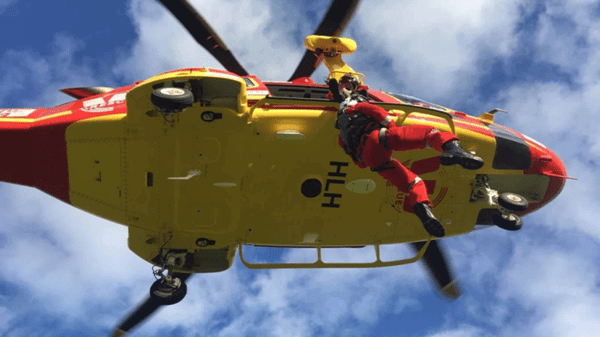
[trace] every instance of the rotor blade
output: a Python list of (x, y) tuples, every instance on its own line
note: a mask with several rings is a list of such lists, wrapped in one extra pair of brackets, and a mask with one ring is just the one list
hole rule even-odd
[[(429, 245), (423, 257), (425, 263), (430, 275), (434, 278), (437, 287), (442, 296), (451, 300), (457, 299), (462, 293), (457, 281), (453, 276), (450, 268), (446, 260), (440, 241), (432, 241)], [(414, 250), (418, 251), (424, 246), (425, 242), (414, 242), (410, 244)]]
[[(142, 304), (138, 306), (136, 310), (129, 315), (113, 332), (111, 337), (120, 337), (124, 336), (131, 330), (148, 318), (158, 310), (162, 305), (159, 301), (149, 296)], [(173, 277), (177, 277), (183, 282), (192, 275), (188, 273), (173, 273)]]
[(135, 327), (155, 312), (161, 306), (159, 302), (151, 297), (147, 297), (147, 299), (131, 314), (118, 326), (111, 336), (114, 337), (120, 337), (125, 335), (130, 330)]
[[(333, 0), (324, 18), (313, 35), (338, 36), (342, 33), (354, 13), (359, 2), (359, 0)], [(290, 81), (298, 78), (311, 76), (321, 61), (316, 57), (312, 51), (307, 50), (294, 73), (289, 80)]]
[(191, 6), (187, 0), (159, 0), (177, 19), (186, 29), (198, 43), (202, 46), (212, 55), (229, 71), (242, 76), (249, 74), (240, 64), (222, 40), (203, 17)]
[(60, 89), (60, 91), (76, 99), (86, 98), (87, 97), (109, 92), (115, 89), (114, 88), (106, 87), (78, 87), (76, 88), (68, 88)]

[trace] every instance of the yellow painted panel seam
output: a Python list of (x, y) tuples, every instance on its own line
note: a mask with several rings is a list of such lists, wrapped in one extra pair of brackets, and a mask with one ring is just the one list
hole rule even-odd
[(125, 211), (124, 209), (117, 207), (95, 198), (87, 196), (87, 195), (74, 191), (70, 191), (70, 193), (79, 197), (82, 198), (101, 204), (114, 210), (121, 211)]

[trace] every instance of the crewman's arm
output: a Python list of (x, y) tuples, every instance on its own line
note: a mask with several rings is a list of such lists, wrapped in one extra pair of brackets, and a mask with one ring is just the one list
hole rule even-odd
[(337, 81), (335, 78), (331, 78), (328, 82), (328, 86), (330, 91), (330, 93), (334, 101), (340, 103), (344, 100), (339, 91), (339, 86)]
[(392, 118), (386, 110), (376, 105), (365, 102), (361, 102), (353, 106), (348, 107), (346, 110), (346, 114), (353, 114), (357, 111), (365, 115), (373, 118), (380, 124), (388, 129), (396, 126)]

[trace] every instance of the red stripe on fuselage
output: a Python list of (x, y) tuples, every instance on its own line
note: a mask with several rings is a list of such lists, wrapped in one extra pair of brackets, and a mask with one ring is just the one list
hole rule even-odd
[[(65, 134), (67, 126), (78, 119), (70, 114), (51, 119), (30, 122), (16, 121), (0, 121), (0, 154), (3, 163), (0, 177), (1, 181), (35, 187), (63, 201), (68, 202), (68, 173)], [(69, 108), (65, 106), (60, 108)]]
[(0, 118), (0, 156), (2, 163), (2, 169), (0, 169), (0, 181), (34, 187), (63, 201), (69, 203), (69, 178), (66, 137), (66, 130), (68, 126), (77, 121), (104, 115), (126, 113), (126, 103), (122, 102), (112, 105), (112, 110), (100, 112), (89, 112), (84, 110), (83, 103), (92, 99), (103, 97), (109, 107), (108, 100), (115, 94), (127, 92), (134, 86), (129, 86), (121, 88), (109, 93), (83, 99), (48, 109), (42, 109), (23, 118)]

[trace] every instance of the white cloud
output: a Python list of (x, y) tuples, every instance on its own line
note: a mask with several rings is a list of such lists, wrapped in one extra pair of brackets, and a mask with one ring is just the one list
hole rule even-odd
[[(252, 284), (252, 288), (257, 290), (256, 296), (251, 296), (245, 300), (246, 305), (251, 303), (255, 306), (263, 306), (266, 311), (271, 314), (282, 312), (289, 315), (300, 316), (311, 322), (314, 327), (327, 328), (340, 327), (349, 320), (361, 325), (375, 323), (381, 313), (385, 312), (388, 307), (396, 307), (398, 313), (416, 306), (410, 296), (423, 291), (431, 291), (431, 285), (421, 282), (425, 278), (418, 265), (411, 265), (400, 268), (390, 268), (361, 270), (345, 269), (321, 270), (302, 270), (274, 271), (259, 275)], [(302, 252), (292, 251), (285, 261), (297, 261), (297, 254), (306, 254)], [(339, 253), (333, 260), (348, 261), (351, 254)]]
[[(598, 2), (592, 1), (576, 1), (548, 1), (545, 5), (545, 10), (540, 16), (539, 28), (536, 34), (536, 43), (538, 58), (543, 61), (549, 62), (559, 67), (565, 72), (578, 74), (583, 79), (597, 80), (597, 57), (600, 50), (599, 39), (600, 26), (595, 15), (595, 10)], [(596, 71), (588, 74), (581, 71), (586, 68), (580, 66), (590, 61), (596, 64)]]
[(365, 2), (357, 15), (359, 48), (377, 48), (386, 57), (390, 59), (396, 80), (416, 94), (432, 100), (444, 98), (454, 95), (458, 99), (467, 97), (467, 93), (473, 91), (482, 70), (480, 62), (499, 57), (506, 57), (512, 55), (517, 36), (516, 30), (523, 1), (437, 1), (407, 1), (399, 2), (389, 1)]
[(461, 325), (460, 327), (437, 332), (426, 336), (429, 337), (482, 337), (493, 336), (482, 329), (474, 326), (466, 325)]
[[(81, 52), (86, 48), (84, 44), (75, 37), (58, 32), (50, 43), (51, 47), (49, 55), (43, 55), (36, 51), (27, 49), (17, 50), (8, 50), (0, 56), (0, 67), (2, 71), (0, 75), (0, 107), (51, 107), (72, 99), (58, 90), (62, 88), (99, 85), (104, 86), (115, 86), (115, 80), (105, 74), (94, 74), (93, 65), (85, 62), (74, 55)], [(13, 97), (27, 97), (16, 101)]]
[(598, 268), (592, 260), (583, 259), (577, 248), (570, 252), (565, 252), (535, 245), (528, 247), (522, 247), (517, 250), (507, 269), (501, 276), (507, 281), (500, 287), (499, 293), (502, 297), (515, 300), (527, 309), (535, 311), (532, 317), (537, 317), (530, 326), (522, 328), (531, 329), (531, 336), (595, 336), (600, 328), (600, 309), (597, 305), (600, 300), (600, 293), (598, 289)]
[[(507, 89), (495, 99), (510, 111), (510, 124), (557, 150), (578, 182), (569, 182), (562, 196), (534, 217), (525, 218), (527, 228), (515, 234), (493, 229), (446, 241), (466, 293), (457, 303), (422, 301), (434, 291), (420, 265), (368, 270), (246, 271), (238, 259), (231, 270), (217, 274), (197, 275), (188, 282), (188, 296), (180, 304), (163, 309), (140, 328), (134, 335), (156, 335), (179, 326), (183, 335), (209, 334), (218, 335), (312, 336), (365, 335), (393, 313), (393, 319), (411, 313), (428, 313), (433, 305), (449, 321), (442, 325), (412, 328), (435, 337), (491, 335), (487, 331), (513, 322), (511, 304), (533, 309), (536, 314), (523, 324), (532, 334), (542, 336), (592, 333), (598, 330), (598, 271), (592, 258), (579, 252), (556, 252), (554, 246), (564, 232), (579, 228), (578, 234), (597, 242), (600, 235), (593, 219), (598, 208), (596, 168), (588, 162), (598, 160), (600, 144), (595, 128), (600, 87), (596, 86), (600, 66), (597, 48), (600, 29), (582, 1), (557, 2), (549, 2), (535, 33), (536, 61), (548, 62), (571, 75), (573, 83), (566, 83), (560, 78), (544, 82), (524, 82)], [(128, 250), (126, 228), (95, 218), (31, 189), (0, 184), (0, 212), (4, 221), (0, 229), (0, 266), (5, 280), (23, 288), (17, 296), (36, 301), (37, 310), (72, 323), (83, 321), (97, 331), (109, 329), (146, 294), (152, 280), (149, 265)], [(491, 1), (451, 2), (439, 1), (364, 2), (347, 35), (359, 41), (359, 51), (348, 58), (357, 71), (366, 72), (370, 87), (388, 89), (398, 83), (425, 98), (456, 102), (473, 92), (488, 61), (513, 57), (523, 13), (533, 14), (532, 4), (521, 1)], [(65, 98), (56, 90), (66, 86), (114, 83), (114, 76), (136, 81), (176, 67), (219, 66), (158, 3), (134, 0), (130, 12), (140, 36), (121, 63), (109, 66), (115, 74), (100, 76), (77, 54), (86, 49), (77, 38), (57, 35), (51, 55), (41, 55), (34, 51), (9, 51), (2, 55), (1, 86), (4, 94), (26, 89), (36, 93), (27, 101), (11, 102), (8, 94), (0, 97), (0, 103), (20, 106), (51, 105)], [(280, 15), (289, 8), (279, 2), (244, 2), (224, 2), (192, 1), (249, 71), (267, 79), (287, 79), (304, 51), (296, 35), (313, 32), (302, 14)], [(0, 302), (0, 328), (30, 314), (31, 307), (19, 308), (11, 302)], [(336, 251), (327, 258), (345, 260), (363, 253)], [(556, 17), (574, 23), (573, 30), (553, 26)], [(553, 240), (543, 245), (531, 246), (538, 235), (547, 235)], [(291, 252), (284, 260), (304, 259), (306, 252)], [(33, 335), (21, 325), (10, 331), (15, 335)], [(587, 41), (587, 45), (573, 44), (575, 36)], [(319, 79), (325, 74), (323, 66), (314, 78)], [(481, 326), (469, 325), (463, 314)], [(391, 66), (380, 67), (387, 60)], [(393, 253), (406, 251), (392, 248)]]
[[(286, 17), (287, 21), (274, 13), (272, 5), (265, 1), (225, 1), (216, 6), (213, 2), (199, 0), (190, 2), (209, 23), (235, 55), (238, 60), (247, 71), (264, 79), (286, 79), (291, 75), (305, 48), (288, 37), (293, 29), (302, 22), (301, 17), (295, 16)], [(176, 19), (159, 4), (136, 0), (132, 2), (131, 14), (139, 32), (139, 37), (132, 49), (132, 54), (115, 68), (115, 72), (130, 80), (137, 80), (149, 77), (161, 72), (182, 67), (205, 67), (224, 68), (215, 59), (196, 42)]]
[[(127, 231), (125, 227), (88, 215), (33, 189), (6, 185), (2, 189), (3, 193), (11, 198), (2, 197), (3, 213), (8, 214), (7, 221), (0, 233), (6, 236), (6, 242), (0, 249), (1, 254), (6, 257), (0, 263), (5, 275), (12, 275), (7, 280), (26, 287), (35, 294), (40, 302), (51, 303), (55, 311), (61, 311), (70, 315), (77, 316), (82, 312), (85, 302), (90, 300), (107, 303), (117, 300), (119, 289), (125, 284), (143, 281), (142, 276), (150, 276), (150, 268), (146, 263), (138, 259), (127, 247)], [(70, 284), (69, 291), (65, 292), (65, 284)], [(23, 228), (24, 223), (33, 224)]]
[[(4, 334), (6, 332), (10, 322), (15, 316), (8, 308), (1, 306), (0, 307), (0, 333)], [(0, 299), (2, 299), (1, 296)]]
[[(166, 327), (181, 326), (187, 336), (210, 331), (221, 336), (258, 334), (268, 336), (307, 336), (317, 334), (327, 336), (335, 336), (352, 325), (354, 331), (346, 334), (359, 336), (364, 329), (378, 321), (379, 315), (396, 306), (396, 314), (419, 307), (413, 297), (416, 293), (432, 290), (417, 265), (379, 270), (294, 270), (254, 272), (250, 280), (240, 273), (243, 267), (238, 260), (232, 269), (224, 273), (197, 275), (188, 281), (188, 294), (185, 300), (175, 306), (166, 307), (141, 327), (137, 333), (144, 335), (150, 335)], [(105, 298), (106, 302), (119, 301), (119, 311), (124, 314), (138, 301), (146, 296), (149, 279), (144, 270), (134, 271), (128, 276), (132, 279), (111, 280), (108, 274), (105, 279), (92, 280), (96, 285), (105, 284), (106, 293), (115, 295)], [(114, 284), (121, 284), (125, 282), (138, 282), (126, 292), (111, 290)], [(85, 303), (101, 301), (92, 294), (87, 295), (73, 294)], [(107, 315), (100, 323), (108, 327), (113, 325), (115, 317)], [(295, 260), (299, 258), (296, 254), (305, 255), (304, 251), (292, 251), (285, 261)], [(81, 313), (69, 312), (73, 319), (80, 317)], [(77, 301), (64, 306), (71, 307), (79, 305)], [(87, 291), (94, 284), (84, 286)], [(114, 296), (125, 296), (119, 300)], [(69, 265), (75, 261), (67, 261)]]
[(600, 241), (600, 231), (595, 224), (593, 210), (600, 208), (598, 191), (594, 188), (600, 181), (597, 176), (595, 167), (600, 163), (600, 137), (597, 132), (596, 127), (600, 103), (600, 86), (598, 82), (600, 74), (600, 64), (597, 60), (600, 55), (600, 46), (598, 36), (600, 29), (592, 9), (598, 3), (583, 1), (571, 1), (565, 2), (549, 1), (540, 15), (540, 21), (537, 32), (535, 58), (559, 67), (560, 72), (569, 74), (568, 80), (536, 81), (514, 84), (498, 96), (502, 103), (497, 103), (509, 110), (510, 124), (524, 133), (546, 144), (560, 156), (566, 165), (569, 175), (578, 178), (578, 181), (568, 181), (561, 196), (555, 200), (552, 207), (544, 208), (544, 224), (558, 230), (570, 230), (574, 227)]
[(6, 9), (7, 8), (13, 4), (17, 2), (17, 0), (0, 0), (0, 14), (2, 14)]

